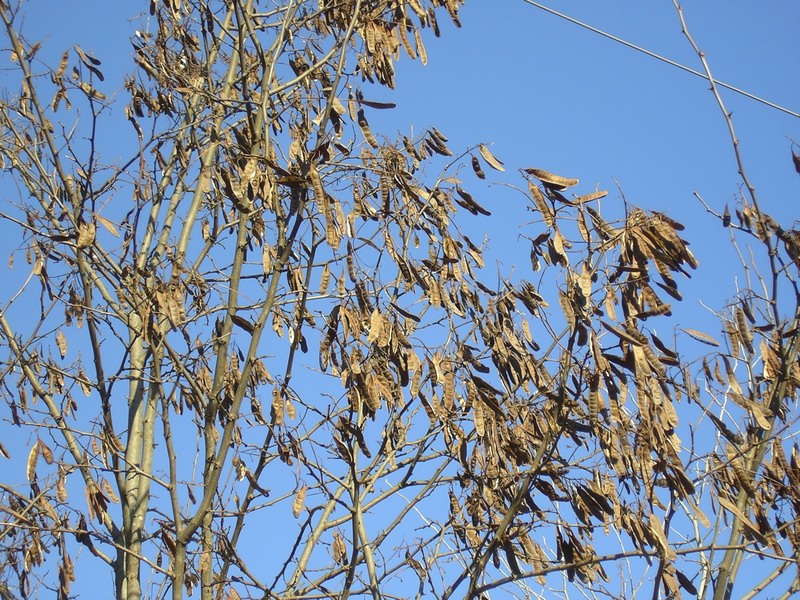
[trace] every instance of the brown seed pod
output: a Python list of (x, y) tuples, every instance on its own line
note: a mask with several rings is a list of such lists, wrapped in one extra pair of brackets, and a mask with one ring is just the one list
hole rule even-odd
[(580, 180), (573, 178), (567, 178), (559, 176), (545, 170), (533, 168), (525, 168), (523, 171), (539, 180), (547, 186), (557, 190), (563, 190), (578, 184)]

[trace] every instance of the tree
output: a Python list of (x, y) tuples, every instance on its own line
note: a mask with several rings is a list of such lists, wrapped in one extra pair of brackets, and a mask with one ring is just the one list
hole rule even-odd
[[(506, 170), (484, 143), (455, 157), (437, 128), (393, 140), (373, 133), (366, 117), (392, 105), (367, 99), (376, 88), (394, 86), (394, 63), (401, 54), (425, 61), (423, 33), (439, 33), (437, 18), (458, 22), (458, 0), (361, 0), (275, 3), (151, 1), (151, 24), (130, 41), (136, 66), (119, 94), (104, 89), (103, 59), (75, 46), (54, 69), (37, 61), (38, 42), (26, 40), (19, 26), (23, 5), (0, 4), (18, 88), (0, 105), (4, 178), (20, 191), (1, 216), (18, 234), (30, 276), (4, 294), (1, 318), (6, 460), (26, 463), (2, 481), (3, 594), (31, 596), (53, 589), (64, 599), (86, 563), (111, 569), (117, 597), (287, 598), (482, 597), (501, 587), (533, 595), (538, 588), (627, 597), (647, 575), (654, 594), (729, 597), (743, 557), (759, 555), (779, 574), (795, 567), (800, 478), (791, 432), (797, 424), (799, 318), (796, 281), (799, 233), (769, 218), (750, 183), (734, 212), (711, 215), (732, 231), (732, 244), (753, 243), (762, 253), (740, 266), (750, 279), (720, 315), (726, 343), (689, 328), (685, 335), (719, 349), (691, 361), (655, 333), (653, 323), (667, 324), (682, 279), (698, 266), (674, 219), (628, 205), (618, 217), (601, 214), (601, 193), (582, 189), (577, 180), (530, 167), (518, 179), (536, 220), (523, 230), (530, 247), (531, 272), (486, 276), (482, 241), (464, 234), (466, 220), (490, 215), (461, 180)], [(118, 125), (120, 109), (128, 122), (127, 158), (110, 163), (97, 132)]]

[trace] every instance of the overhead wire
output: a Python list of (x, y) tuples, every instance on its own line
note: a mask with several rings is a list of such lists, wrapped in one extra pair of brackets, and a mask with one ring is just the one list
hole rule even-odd
[[(632, 49), (708, 81), (712, 81), (706, 74), (618, 37), (572, 17), (541, 4), (532, 0), (521, 0), (524, 2), (551, 14)], [(794, 117), (800, 118), (800, 113), (794, 111), (727, 83), (714, 78), (713, 82), (717, 85)]]

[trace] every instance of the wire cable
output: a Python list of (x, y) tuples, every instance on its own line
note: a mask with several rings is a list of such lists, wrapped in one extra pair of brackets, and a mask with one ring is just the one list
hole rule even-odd
[[(707, 81), (711, 81), (707, 75), (701, 72), (613, 35), (574, 18), (550, 8), (532, 0), (522, 0), (526, 3), (583, 28), (651, 57), (699, 77)], [(800, 113), (791, 110), (715, 78), (713, 82), (717, 85), (732, 91), (794, 117), (800, 118)]]

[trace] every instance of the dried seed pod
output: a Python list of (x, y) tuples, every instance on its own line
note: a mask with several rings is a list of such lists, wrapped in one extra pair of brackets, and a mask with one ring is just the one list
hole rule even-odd
[(473, 418), (476, 432), (479, 437), (483, 437), (485, 433), (485, 425), (483, 403), (478, 397), (473, 402)]
[(342, 565), (346, 565), (348, 562), (346, 545), (342, 536), (338, 531), (334, 531), (333, 536), (332, 554), (335, 561)]
[(576, 322), (576, 316), (570, 298), (563, 291), (559, 290), (559, 300), (562, 311), (569, 327), (572, 332), (575, 328)]
[(719, 342), (707, 334), (693, 329), (688, 329), (684, 328), (683, 331), (696, 340), (708, 345), (715, 347), (719, 347), (720, 346)]
[(547, 186), (560, 191), (579, 184), (579, 180), (574, 178), (566, 178), (541, 169), (531, 168), (527, 168), (522, 171), (531, 175), (542, 182)]
[(731, 218), (731, 216), (729, 208), (727, 204), (726, 204), (724, 212), (722, 218), (722, 225), (726, 228), (730, 226)]
[(329, 264), (326, 263), (323, 268), (323, 270), (320, 278), (319, 293), (323, 295), (327, 293), (329, 287), (331, 275), (329, 267)]
[(485, 144), (479, 144), (479, 150), (480, 154), (489, 165), (496, 170), (503, 172), (505, 171), (505, 169), (502, 162), (497, 159), (489, 150)]
[(297, 492), (295, 496), (294, 500), (292, 504), (292, 511), (295, 518), (299, 517), (304, 507), (304, 503), (307, 489), (307, 486), (303, 485)]
[(576, 204), (581, 204), (592, 201), (604, 198), (609, 193), (605, 190), (600, 190), (592, 193), (580, 196), (576, 196), (573, 201)]
[(376, 139), (370, 129), (364, 113), (363, 109), (359, 109), (357, 113), (357, 121), (360, 128), (365, 139), (370, 146), (378, 149), (379, 145)]
[(62, 331), (58, 328), (56, 335), (56, 343), (61, 359), (65, 358), (67, 351), (67, 340)]
[(370, 322), (369, 331), (367, 339), (367, 343), (372, 343), (376, 341), (382, 333), (383, 325), (383, 319), (377, 307), (372, 313), (370, 317)]
[(284, 422), (284, 401), (283, 396), (279, 388), (275, 388), (273, 391), (273, 398), (271, 406), (272, 408), (272, 417), (276, 426), (281, 426)]
[(529, 190), (538, 210), (540, 211), (547, 226), (552, 227), (554, 223), (554, 214), (552, 208), (550, 207), (541, 191), (533, 182), (528, 181)]
[(737, 308), (736, 311), (736, 324), (739, 337), (747, 350), (748, 354), (752, 355), (754, 352), (753, 339), (753, 335), (746, 316), (744, 310)]
[(426, 66), (427, 63), (427, 53), (424, 45), (422, 39), (419, 29), (415, 27), (414, 31), (414, 35), (417, 51), (420, 57), (421, 63)]
[(485, 180), (486, 176), (480, 164), (479, 160), (475, 156), (471, 156), (471, 164), (474, 171), (477, 177)]

